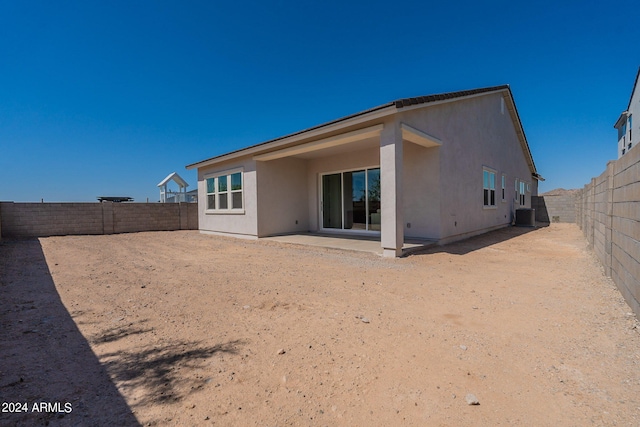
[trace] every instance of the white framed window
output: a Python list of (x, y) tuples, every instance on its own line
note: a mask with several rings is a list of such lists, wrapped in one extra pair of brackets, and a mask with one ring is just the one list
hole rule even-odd
[(243, 193), (243, 175), (241, 170), (206, 176), (206, 210), (212, 212), (226, 212), (239, 213), (244, 212)]
[(501, 176), (501, 198), (502, 202), (506, 202), (506, 175), (503, 173)]
[(525, 188), (526, 183), (524, 181), (520, 181), (520, 185), (519, 194), (520, 198), (519, 202), (522, 206), (526, 205), (526, 186)]
[(495, 191), (496, 185), (496, 173), (495, 171), (485, 167), (483, 170), (483, 207), (496, 207), (496, 196)]

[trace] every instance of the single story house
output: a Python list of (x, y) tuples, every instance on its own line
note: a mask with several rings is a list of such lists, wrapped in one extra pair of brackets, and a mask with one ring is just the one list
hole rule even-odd
[(201, 232), (249, 238), (257, 238), (281, 234), (309, 232), (375, 236), (379, 238), (384, 256), (400, 256), (405, 238), (430, 239), (443, 244), (512, 224), (516, 207), (531, 207), (531, 196), (537, 195), (537, 181), (543, 179), (537, 172), (509, 85), (503, 85), (399, 100), (282, 137), (187, 165), (187, 169), (198, 169), (199, 228)]

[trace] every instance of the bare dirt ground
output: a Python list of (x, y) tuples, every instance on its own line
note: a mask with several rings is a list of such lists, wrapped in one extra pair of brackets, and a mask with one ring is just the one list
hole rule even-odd
[[(400, 259), (386, 259), (370, 254), (205, 236), (192, 231), (58, 237), (0, 241), (0, 401), (28, 403), (28, 412), (0, 412), (0, 425), (83, 425), (407, 426), (640, 426), (640, 332), (638, 323), (610, 280), (606, 279), (576, 225), (556, 224), (538, 229), (509, 228)], [(39, 402), (60, 404), (61, 410), (32, 411)], [(466, 395), (475, 394), (480, 405), (468, 405)]]

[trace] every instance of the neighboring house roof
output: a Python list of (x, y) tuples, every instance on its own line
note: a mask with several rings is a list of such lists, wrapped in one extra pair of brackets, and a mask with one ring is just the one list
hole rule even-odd
[(131, 197), (125, 196), (101, 196), (97, 197), (97, 200), (101, 202), (107, 201), (112, 202), (118, 202), (116, 203), (123, 202), (128, 202), (133, 201), (135, 200)]
[(278, 148), (285, 143), (292, 143), (299, 139), (311, 137), (324, 130), (328, 131), (336, 125), (361, 118), (368, 119), (394, 114), (399, 110), (424, 104), (432, 104), (455, 101), (462, 98), (503, 91), (507, 92), (507, 107), (513, 119), (518, 137), (532, 174), (536, 179), (544, 180), (537, 172), (531, 153), (509, 85), (502, 85), (490, 87), (437, 94), (411, 98), (405, 98), (390, 102), (376, 107), (303, 130), (241, 149), (209, 158), (186, 166), (188, 170), (217, 163), (245, 155), (258, 153)]
[(161, 187), (165, 185), (171, 180), (172, 180), (177, 183), (180, 188), (186, 188), (188, 187), (188, 183), (181, 177), (175, 172), (174, 172), (170, 174), (156, 186)]
[(633, 88), (631, 92), (630, 98), (628, 104), (627, 111), (630, 108), (634, 93), (635, 93), (636, 87), (637, 86), (640, 75), (640, 67), (639, 67), (637, 72)]
[(618, 129), (619, 128), (625, 123), (629, 114), (629, 110), (631, 106), (632, 99), (636, 89), (640, 75), (640, 68), (639, 66), (636, 76), (633, 87), (628, 104), (627, 109), (621, 113), (621, 114), (617, 120), (614, 125), (614, 128)]

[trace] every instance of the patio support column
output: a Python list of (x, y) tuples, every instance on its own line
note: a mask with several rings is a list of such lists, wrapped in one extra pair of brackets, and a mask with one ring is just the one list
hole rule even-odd
[(381, 242), (384, 257), (396, 257), (401, 255), (404, 238), (402, 196), (403, 141), (402, 134), (399, 124), (395, 122), (384, 126), (380, 136), (381, 213)]

